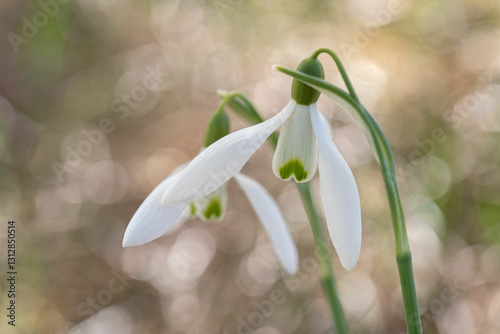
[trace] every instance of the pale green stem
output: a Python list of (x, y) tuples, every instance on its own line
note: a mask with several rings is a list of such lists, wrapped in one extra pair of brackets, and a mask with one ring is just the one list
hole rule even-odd
[(311, 192), (311, 188), (310, 181), (306, 183), (296, 183), (298, 188), (304, 208), (308, 217), (314, 236), (316, 247), (316, 255), (319, 263), (320, 271), (320, 280), (325, 294), (327, 298), (338, 334), (345, 334), (349, 333), (347, 322), (343, 310), (341, 302), (338, 295), (330, 253), (327, 239), (324, 237), (329, 234), (325, 230), (323, 222), (319, 213), (315, 205), (315, 201)]

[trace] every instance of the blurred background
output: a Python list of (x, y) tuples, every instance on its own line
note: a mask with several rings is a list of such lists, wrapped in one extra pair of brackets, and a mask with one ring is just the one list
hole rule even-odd
[[(124, 249), (120, 246), (125, 228), (136, 209), (152, 189), (173, 170), (199, 153), (207, 121), (218, 103), (217, 89), (238, 90), (247, 95), (267, 118), (289, 103), (291, 79), (271, 69), (273, 63), (293, 68), (319, 46), (333, 48), (342, 59), (362, 101), (385, 131), (394, 153), (413, 255), (419, 302), (425, 333), (472, 333), (491, 334), (500, 332), (500, 40), (500, 2), (489, 0), (412, 1), (408, 0), (328, 1), (185, 0), (181, 1), (81, 0), (0, 1), (0, 178), (1, 255), (7, 248), (7, 220), (17, 220), (18, 291), (16, 327), (8, 326), (2, 311), (1, 333), (79, 334), (84, 333), (259, 333), (331, 333), (333, 329), (315, 265), (312, 234), (293, 183), (276, 180), (271, 170), (272, 148), (264, 146), (242, 170), (263, 183), (281, 207), (299, 248), (301, 262), (298, 275), (286, 277), (265, 234), (241, 189), (229, 182), (229, 208), (222, 223), (209, 223), (191, 220), (169, 234), (146, 245)], [(347, 273), (333, 254), (339, 289), (352, 333), (406, 333), (389, 210), (379, 169), (365, 137), (348, 115), (324, 96), (318, 104), (334, 125), (333, 139), (352, 168), (360, 191), (363, 220), (362, 254), (355, 270)], [(327, 80), (344, 87), (332, 60), (322, 54)], [(6, 279), (2, 279), (1, 309), (7, 306)], [(233, 131), (247, 125), (231, 114)], [(0, 257), (3, 276), (7, 256)]]

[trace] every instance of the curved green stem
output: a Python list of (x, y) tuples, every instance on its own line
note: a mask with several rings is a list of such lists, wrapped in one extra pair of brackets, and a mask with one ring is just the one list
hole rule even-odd
[(412, 262), (403, 210), (399, 194), (396, 178), (396, 174), (391, 150), (387, 140), (376, 122), (373, 118), (359, 102), (356, 97), (351, 95), (339, 88), (321, 79), (293, 70), (277, 66), (276, 69), (294, 78), (298, 79), (330, 97), (350, 113), (362, 126), (369, 140), (371, 141), (373, 149), (381, 168), (391, 213), (393, 229), (395, 237), (396, 255), (405, 310), (405, 313), (408, 333), (415, 334), (422, 334), (414, 277)]
[(359, 99), (352, 85), (345, 69), (339, 58), (336, 53), (331, 50), (327, 48), (318, 48), (312, 55), (313, 58), (317, 58), (321, 53), (325, 53), (331, 56), (331, 57), (334, 61), (336, 64), (350, 94), (353, 98), (359, 102)]
[(227, 104), (230, 107), (240, 116), (244, 118), (245, 120), (251, 124), (255, 124), (263, 122), (264, 120), (246, 96), (241, 93), (237, 91), (230, 91), (230, 92), (219, 90), (218, 93), (222, 100), (221, 103)]

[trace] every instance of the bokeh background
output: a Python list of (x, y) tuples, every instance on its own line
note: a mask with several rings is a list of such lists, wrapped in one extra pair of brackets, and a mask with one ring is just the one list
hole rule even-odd
[[(16, 328), (7, 325), (3, 310), (0, 332), (53, 334), (72, 333), (259, 333), (331, 333), (333, 328), (315, 267), (313, 237), (294, 185), (276, 180), (271, 170), (272, 149), (263, 146), (243, 170), (263, 183), (280, 205), (299, 248), (301, 263), (298, 275), (287, 278), (279, 265), (269, 241), (242, 192), (229, 182), (230, 204), (223, 223), (188, 222), (171, 233), (147, 245), (125, 249), (120, 246), (127, 223), (144, 198), (167, 175), (199, 152), (207, 120), (218, 105), (217, 89), (238, 90), (250, 97), (266, 118), (278, 112), (289, 101), (291, 79), (271, 69), (273, 63), (293, 68), (316, 48), (324, 46), (334, 49), (343, 61), (361, 99), (386, 134), (394, 152), (414, 260), (416, 282), (425, 333), (500, 333), (500, 86), (500, 3), (496, 1), (449, 0), (305, 1), (203, 0), (193, 1), (69, 0), (5, 1), (0, 1), (0, 217), (1, 269), (5, 275), (7, 221), (15, 218), (18, 228), (18, 312)], [(361, 259), (353, 272), (345, 272), (333, 255), (340, 292), (352, 333), (406, 333), (388, 207), (380, 172), (364, 136), (348, 115), (324, 96), (318, 103), (334, 126), (333, 139), (352, 168), (360, 191), (364, 227)], [(344, 87), (332, 60), (320, 55), (328, 80)], [(7, 306), (6, 281), (2, 279), (1, 309)], [(231, 115), (233, 131), (247, 125)], [(264, 302), (279, 294), (281, 302), (271, 307)]]

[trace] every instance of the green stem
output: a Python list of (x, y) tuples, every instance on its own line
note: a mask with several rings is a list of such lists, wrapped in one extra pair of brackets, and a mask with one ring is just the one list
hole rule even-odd
[[(227, 105), (241, 117), (249, 123), (254, 125), (265, 121), (262, 116), (257, 110), (249, 99), (243, 94), (237, 91), (226, 92), (224, 91), (219, 91), (219, 95)], [(275, 131), (268, 139), (269, 143), (275, 147), (276, 147), (279, 135)]]
[[(309, 182), (306, 183), (298, 183), (296, 184), (300, 194), (303, 205), (309, 220), (315, 241), (316, 249), (316, 254), (320, 269), (320, 280), (323, 290), (328, 301), (334, 322), (338, 334), (349, 334), (347, 323), (340, 300), (338, 296), (333, 267), (330, 258), (330, 250), (328, 241), (323, 237), (329, 234), (325, 230), (321, 216), (315, 205), (315, 201), (311, 192), (311, 186)], [(243, 94), (236, 92), (231, 92), (231, 99), (228, 99), (227, 105), (230, 107), (251, 124), (256, 124), (265, 121), (253, 105)], [(273, 133), (269, 139), (270, 145), (275, 149), (277, 145), (278, 133)], [(238, 97), (241, 101), (237, 100)]]
[(298, 188), (304, 208), (308, 217), (314, 236), (316, 247), (316, 254), (318, 259), (320, 270), (320, 280), (325, 294), (330, 305), (330, 309), (337, 329), (337, 333), (341, 334), (345, 334), (349, 333), (347, 322), (343, 310), (337, 291), (333, 268), (330, 258), (330, 249), (327, 241), (324, 236), (329, 234), (325, 230), (321, 218), (315, 205), (315, 201), (311, 192), (311, 187), (309, 182), (305, 183), (296, 183)]
[(313, 58), (317, 58), (321, 53), (325, 53), (331, 56), (331, 57), (334, 61), (335, 62), (350, 94), (353, 98), (359, 102), (359, 99), (351, 83), (346, 71), (345, 70), (339, 58), (336, 53), (331, 50), (327, 48), (318, 48), (312, 55)]
[(403, 210), (398, 189), (393, 158), (388, 142), (377, 123), (357, 99), (341, 89), (321, 79), (293, 70), (284, 68), (277, 66), (277, 70), (289, 75), (300, 80), (330, 97), (353, 115), (358, 122), (360, 122), (368, 138), (371, 142), (376, 156), (379, 161), (389, 203), (395, 240), (396, 252), (396, 257), (402, 290), (408, 334), (422, 334), (411, 256)]
[[(396, 257), (401, 284), (403, 297), (405, 305), (406, 318), (413, 318), (418, 312), (418, 306), (412, 265), (411, 254), (409, 247), (404, 217), (395, 175), (394, 163), (390, 147), (383, 133), (376, 122), (363, 106), (364, 111), (369, 117), (370, 122), (372, 122), (382, 144), (382, 149), (385, 159), (378, 159), (383, 162), (382, 174), (383, 172), (388, 197), (390, 198), (391, 216), (392, 216), (395, 235), (400, 235), (399, 242), (401, 245)], [(327, 53), (335, 62), (347, 88), (352, 98), (362, 107), (361, 103), (356, 92), (342, 63), (335, 52), (327, 48), (320, 48), (313, 53), (312, 57), (316, 58), (322, 53)], [(412, 331), (416, 333), (421, 333), (419, 314), (414, 327), (412, 324)], [(414, 307), (417, 307), (416, 313)], [(410, 321), (415, 323), (415, 320)]]

